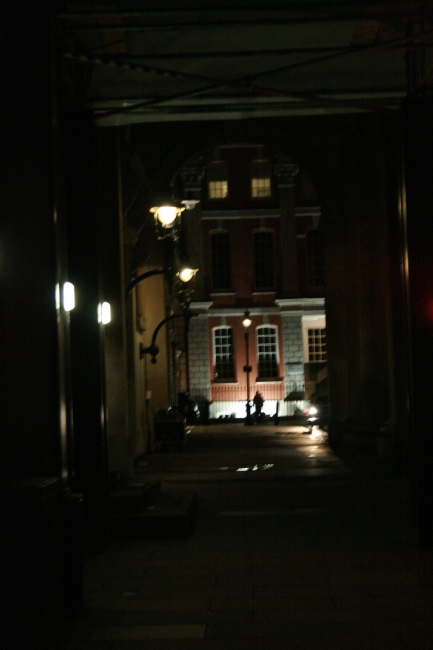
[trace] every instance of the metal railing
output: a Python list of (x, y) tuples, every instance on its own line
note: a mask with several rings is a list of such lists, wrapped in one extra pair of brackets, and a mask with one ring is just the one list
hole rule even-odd
[[(190, 391), (191, 397), (198, 407), (206, 401), (210, 402), (209, 415), (211, 419), (231, 418), (242, 419), (246, 417), (246, 386), (214, 383), (215, 384), (204, 386), (191, 386)], [(279, 416), (284, 417), (295, 415), (296, 411), (304, 409), (308, 404), (305, 387), (303, 383), (292, 381), (288, 382), (261, 382), (252, 384), (250, 392), (251, 403), (256, 390), (260, 392), (264, 400), (262, 412), (267, 415), (272, 416), (278, 411)]]

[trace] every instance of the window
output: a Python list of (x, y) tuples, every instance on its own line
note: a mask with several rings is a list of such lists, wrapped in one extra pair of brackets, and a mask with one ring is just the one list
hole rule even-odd
[(271, 197), (271, 189), (270, 178), (251, 178), (251, 190), (252, 198)]
[(274, 232), (267, 230), (265, 231), (258, 231), (254, 233), (254, 254), (255, 276), (255, 289), (270, 289), (274, 288)]
[(219, 291), (230, 290), (232, 285), (231, 274), (230, 238), (228, 231), (219, 231), (211, 234), (211, 264), (212, 290)]
[(228, 181), (209, 181), (209, 199), (225, 199), (228, 195)]
[(318, 315), (306, 315), (302, 316), (303, 357), (304, 363), (326, 363), (327, 359), (326, 338), (326, 318), (325, 314)]
[(324, 265), (323, 242), (321, 234), (319, 230), (312, 230), (307, 233), (307, 248), (308, 270), (308, 285), (311, 287), (322, 287), (324, 284)]
[(326, 349), (326, 328), (321, 328), (319, 329), (308, 329), (308, 362), (326, 362), (327, 358)]
[(277, 335), (277, 330), (276, 326), (262, 326), (257, 328), (256, 333), (258, 372), (258, 380), (269, 379), (276, 379), (279, 375), (279, 370), (278, 365), (279, 361)]
[(208, 195), (209, 199), (225, 199), (228, 195), (228, 166), (225, 160), (216, 160), (209, 163), (207, 167)]
[(251, 162), (250, 172), (251, 182), (251, 198), (262, 198), (271, 197), (271, 168), (270, 161), (265, 159), (258, 159)]
[(214, 329), (213, 334), (214, 364), (215, 380), (231, 380), (235, 379), (234, 349), (233, 344), (233, 333), (232, 328), (224, 327), (219, 327)]

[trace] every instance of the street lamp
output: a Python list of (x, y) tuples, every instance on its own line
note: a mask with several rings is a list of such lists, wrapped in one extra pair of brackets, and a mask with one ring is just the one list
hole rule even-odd
[(246, 372), (247, 393), (246, 410), (246, 414), (245, 425), (253, 425), (253, 420), (251, 415), (250, 394), (250, 373), (252, 369), (251, 365), (249, 365), (249, 328), (252, 322), (249, 317), (250, 313), (247, 309), (245, 312), (245, 317), (242, 322), (245, 329), (244, 336), (245, 340), (246, 356), (246, 364), (244, 367), (244, 372)]
[(181, 281), (181, 282), (186, 283), (190, 282), (197, 272), (199, 270), (191, 268), (189, 265), (183, 265), (180, 269), (177, 275)]
[[(125, 298), (130, 294), (137, 284), (146, 279), (155, 275), (161, 275), (168, 274), (168, 269), (154, 269), (145, 272), (132, 279), (127, 286), (125, 290)], [(194, 277), (198, 270), (185, 265), (181, 268), (177, 274), (177, 276), (181, 282), (185, 284), (191, 281), (192, 278)]]
[(180, 215), (186, 208), (186, 207), (175, 202), (175, 201), (170, 200), (168, 201), (163, 201), (161, 205), (150, 208), (150, 212), (154, 214), (155, 226), (156, 232), (158, 239), (164, 239), (169, 236), (175, 242), (179, 237)]

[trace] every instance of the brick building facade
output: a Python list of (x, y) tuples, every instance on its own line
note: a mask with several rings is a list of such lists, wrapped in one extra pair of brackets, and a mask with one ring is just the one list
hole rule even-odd
[[(191, 307), (193, 314), (189, 331), (189, 378), (181, 377), (182, 389), (188, 385), (194, 400), (211, 400), (211, 417), (244, 417), (247, 396), (245, 331), (242, 322), (247, 310), (252, 320), (248, 336), (248, 352), (250, 364), (250, 399), (258, 390), (265, 399), (264, 412), (271, 416), (278, 408), (281, 415), (290, 415), (298, 408), (303, 408), (314, 391), (317, 368), (326, 366), (326, 349), (322, 234), (320, 228), (321, 211), (315, 190), (309, 178), (290, 157), (259, 144), (231, 143), (213, 147), (179, 171), (181, 194), (200, 201), (183, 215), (187, 249), (195, 265), (200, 269)], [(309, 343), (305, 331), (316, 332), (316, 340), (311, 333)]]

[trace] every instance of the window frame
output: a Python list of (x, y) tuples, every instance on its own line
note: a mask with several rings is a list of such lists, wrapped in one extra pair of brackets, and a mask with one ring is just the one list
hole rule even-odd
[[(307, 328), (307, 349), (308, 363), (327, 363), (327, 358), (326, 327), (317, 327), (315, 328)], [(320, 358), (311, 358), (311, 356), (318, 357)], [(315, 349), (311, 349), (313, 345)]]
[[(257, 370), (258, 378), (257, 376), (257, 381), (276, 381), (280, 380), (279, 370), (280, 358), (279, 341), (278, 326), (271, 324), (264, 324), (256, 327), (255, 333), (256, 337), (256, 348)], [(264, 360), (266, 361), (270, 361), (271, 364), (275, 364), (275, 370), (273, 374), (267, 377), (267, 373), (261, 375), (261, 357), (265, 354), (274, 354), (275, 358), (271, 360)], [(267, 329), (273, 331), (273, 337), (274, 341), (271, 343), (261, 342), (260, 339), (261, 338), (260, 331)], [(274, 350), (270, 352), (264, 351), (260, 351), (260, 345), (270, 345), (274, 346)], [(271, 333), (269, 332), (263, 335), (268, 337)]]
[[(228, 198), (228, 179), (224, 180), (208, 180), (208, 200), (224, 200)], [(215, 187), (211, 188), (211, 184), (215, 184)], [(218, 186), (221, 185), (221, 187)]]
[[(236, 381), (236, 370), (235, 343), (234, 331), (233, 327), (226, 325), (220, 325), (212, 328), (212, 360), (214, 377), (212, 381), (216, 383), (222, 383), (227, 382), (231, 383)], [(222, 352), (218, 353), (217, 350), (217, 333), (223, 330), (230, 333), (230, 340), (226, 343), (218, 343), (221, 347), (224, 345), (230, 348), (228, 356), (230, 357), (228, 362), (221, 361), (222, 366), (225, 363), (230, 366), (230, 372), (228, 373), (234, 376), (216, 376), (217, 370), (217, 358), (218, 354), (222, 355)]]
[[(232, 291), (233, 285), (232, 266), (231, 243), (231, 237), (229, 229), (214, 229), (209, 232), (210, 260), (210, 269), (211, 291), (213, 293)], [(224, 268), (224, 264), (227, 264), (226, 278), (230, 282), (226, 285), (216, 286), (215, 279), (215, 272), (216, 266), (214, 262), (214, 249), (217, 254), (222, 247), (219, 246), (217, 251), (214, 247), (213, 243), (218, 235), (227, 235), (227, 250), (224, 256), (220, 256), (219, 264), (219, 268)], [(220, 276), (224, 274), (219, 273)]]
[[(229, 198), (229, 169), (227, 161), (219, 159), (208, 162), (206, 170), (206, 179), (208, 200), (215, 201), (223, 201)], [(225, 192), (221, 192), (221, 195), (212, 195), (211, 188), (211, 183), (215, 185), (215, 190), (217, 189), (215, 184), (221, 184), (221, 188), (225, 184)]]
[[(302, 320), (303, 338), (303, 356), (305, 364), (327, 364), (327, 344), (326, 321), (326, 316), (324, 315), (310, 316), (304, 316)], [(325, 343), (324, 345), (326, 354), (322, 355), (322, 359), (310, 359), (309, 332), (311, 331), (324, 331)]]
[[(250, 164), (250, 196), (252, 200), (268, 199), (272, 198), (272, 169), (270, 160), (263, 158), (257, 158), (259, 159), (252, 160)], [(254, 181), (258, 181), (258, 185), (257, 190), (261, 190), (260, 181), (267, 181), (266, 186), (268, 193), (264, 194), (259, 193), (255, 195), (254, 192)]]
[[(262, 228), (253, 230), (253, 250), (254, 272), (254, 290), (259, 291), (266, 291), (275, 290), (275, 270), (276, 272), (275, 263), (275, 230), (271, 228)], [(272, 255), (266, 253), (265, 247), (262, 247), (260, 258), (265, 261), (258, 260), (258, 247), (255, 245), (259, 235), (271, 235), (270, 240), (272, 244)], [(258, 280), (260, 272), (264, 269), (269, 269), (269, 260), (272, 260), (272, 283), (259, 283)]]
[[(251, 198), (255, 200), (257, 199), (272, 198), (272, 191), (271, 178), (270, 176), (266, 177), (261, 177), (251, 176), (250, 180), (251, 182)], [(265, 194), (259, 191), (268, 188), (269, 192)], [(264, 181), (269, 181), (269, 183), (265, 185), (260, 184)], [(256, 180), (256, 188), (254, 185)]]

